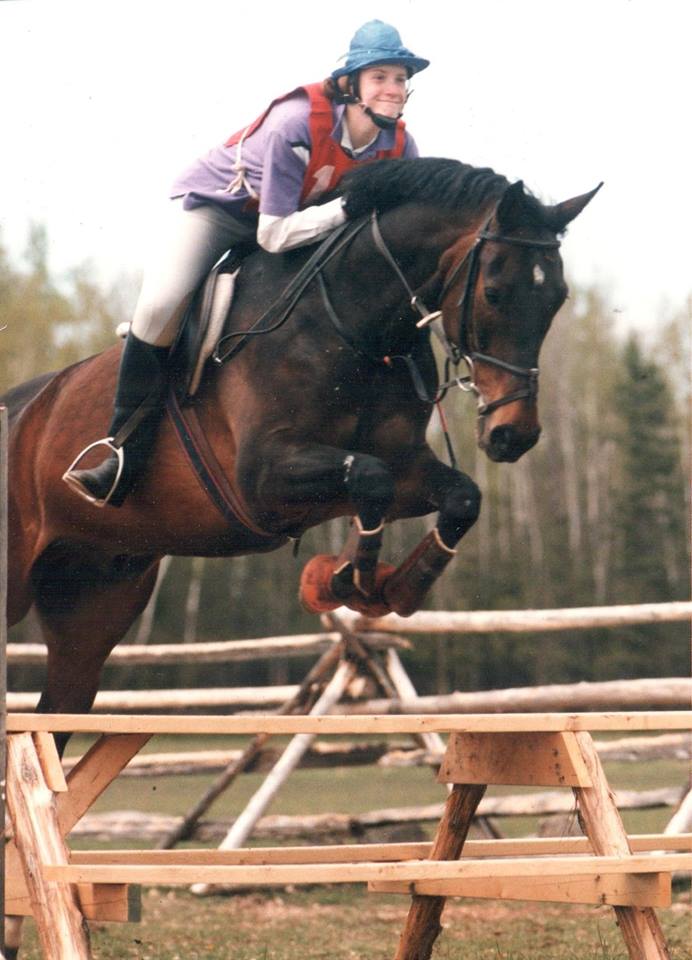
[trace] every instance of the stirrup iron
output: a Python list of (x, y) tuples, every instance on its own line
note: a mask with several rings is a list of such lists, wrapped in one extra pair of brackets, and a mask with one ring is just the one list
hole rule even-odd
[[(79, 453), (75, 459), (62, 476), (62, 480), (68, 484), (76, 493), (96, 507), (102, 508), (108, 504), (117, 488), (124, 470), (124, 449), (114, 445), (114, 437), (107, 437), (91, 443)], [(74, 469), (89, 452), (99, 446), (104, 446), (111, 452), (115, 454), (118, 460), (118, 466), (114, 482), (105, 497), (100, 499), (89, 493), (88, 489), (72, 476)]]

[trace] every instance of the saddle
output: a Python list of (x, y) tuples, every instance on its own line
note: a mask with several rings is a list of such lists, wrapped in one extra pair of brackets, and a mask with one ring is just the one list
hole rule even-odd
[(234, 246), (212, 269), (195, 294), (185, 314), (176, 340), (172, 347), (170, 360), (174, 373), (173, 380), (177, 394), (181, 399), (193, 397), (199, 388), (206, 364), (222, 334), (232, 305), (235, 286), (242, 262), (248, 255), (258, 249), (254, 241)]

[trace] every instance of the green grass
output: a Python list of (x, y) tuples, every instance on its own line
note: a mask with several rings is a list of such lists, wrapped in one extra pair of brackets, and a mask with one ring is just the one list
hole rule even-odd
[[(139, 925), (92, 925), (92, 943), (95, 960), (287, 960), (389, 960), (393, 957), (408, 907), (408, 898), (367, 894), (362, 888), (348, 886), (231, 897), (195, 898), (185, 890), (148, 889), (144, 894), (143, 922)], [(448, 902), (443, 918), (443, 932), (436, 944), (432, 960), (627, 960), (627, 955), (610, 908), (468, 900)], [(689, 893), (678, 897), (670, 910), (658, 911), (673, 960), (690, 960)], [(28, 934), (22, 960), (40, 960), (33, 929)]]

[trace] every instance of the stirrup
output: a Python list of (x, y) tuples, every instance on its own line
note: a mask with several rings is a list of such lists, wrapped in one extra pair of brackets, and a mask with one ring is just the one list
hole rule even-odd
[[(104, 507), (109, 503), (118, 486), (124, 470), (124, 449), (114, 445), (114, 437), (107, 437), (91, 443), (80, 452), (61, 478), (76, 493), (96, 507)], [(118, 460), (118, 467), (115, 479), (105, 498), (100, 499), (91, 494), (85, 486), (76, 478), (72, 474), (75, 468), (86, 455), (97, 446), (105, 446), (110, 451), (115, 454)]]

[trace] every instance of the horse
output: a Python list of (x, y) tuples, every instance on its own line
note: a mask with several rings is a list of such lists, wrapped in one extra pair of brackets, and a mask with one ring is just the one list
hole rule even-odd
[[(342, 232), (320, 245), (279, 255), (257, 251), (246, 258), (240, 272), (227, 335), (191, 404), (172, 391), (146, 475), (120, 508), (96, 509), (75, 495), (60, 478), (71, 461), (108, 424), (118, 366), (119, 346), (12, 390), (4, 399), (10, 410), (9, 575), (8, 622), (17, 623), (34, 604), (48, 650), (46, 679), (37, 710), (77, 714), (91, 709), (106, 657), (146, 606), (164, 555), (232, 556), (272, 550), (333, 517), (354, 518), (341, 555), (313, 557), (301, 575), (301, 600), (315, 613), (345, 604), (367, 615), (416, 611), (478, 517), (481, 493), (471, 477), (439, 460), (425, 439), (439, 384), (429, 329), (436, 322), (450, 361), (467, 360), (470, 376), (453, 378), (478, 394), (478, 444), (493, 461), (515, 461), (537, 442), (540, 431), (537, 408), (538, 352), (551, 322), (567, 294), (558, 239), (597, 191), (549, 206), (494, 171), (443, 158), (379, 161), (354, 171), (340, 185), (350, 217)], [(383, 524), (438, 511), (436, 526), (397, 569), (379, 560)], [(175, 418), (191, 408), (205, 447), (198, 459), (215, 460), (216, 496), (201, 481)]]

